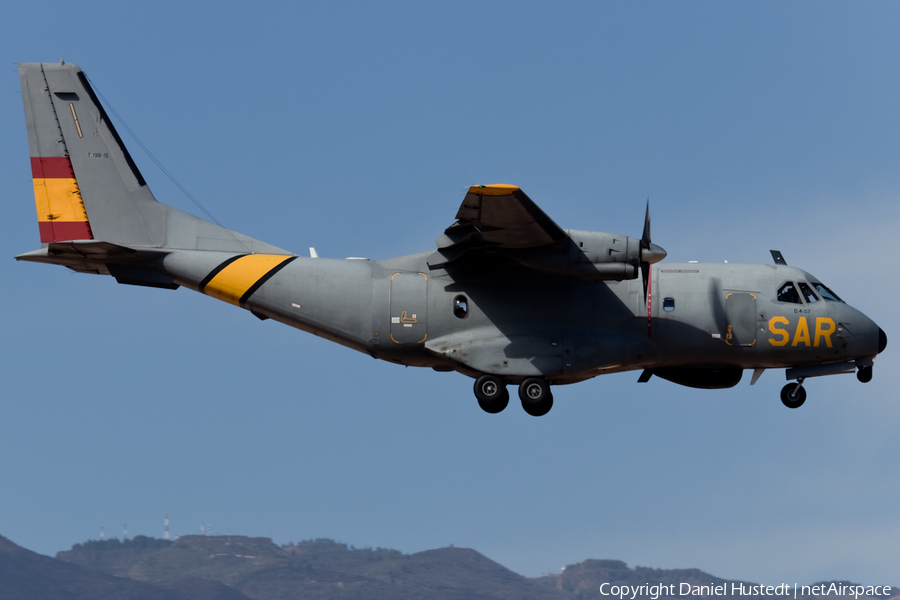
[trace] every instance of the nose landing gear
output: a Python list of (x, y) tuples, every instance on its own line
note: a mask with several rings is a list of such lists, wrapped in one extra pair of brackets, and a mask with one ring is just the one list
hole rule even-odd
[(784, 386), (781, 391), (781, 402), (787, 407), (793, 409), (798, 408), (805, 402), (807, 394), (802, 385), (805, 378), (802, 377), (797, 380), (797, 383), (790, 383)]
[(873, 376), (873, 370), (872, 366), (863, 366), (858, 369), (857, 376), (858, 380), (863, 383), (867, 383), (871, 381)]

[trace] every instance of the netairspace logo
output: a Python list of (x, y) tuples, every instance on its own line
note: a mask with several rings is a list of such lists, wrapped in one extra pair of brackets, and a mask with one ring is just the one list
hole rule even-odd
[(795, 599), (807, 596), (851, 596), (856, 600), (862, 596), (874, 597), (891, 595), (891, 586), (875, 586), (847, 585), (839, 583), (822, 584), (809, 586), (800, 586), (796, 584), (783, 584), (776, 586), (769, 586), (741, 583), (698, 585), (683, 583), (677, 584), (659, 585), (644, 584), (639, 586), (604, 584), (600, 586), (600, 595), (632, 600), (640, 596), (648, 596), (653, 600), (666, 596), (776, 596)]

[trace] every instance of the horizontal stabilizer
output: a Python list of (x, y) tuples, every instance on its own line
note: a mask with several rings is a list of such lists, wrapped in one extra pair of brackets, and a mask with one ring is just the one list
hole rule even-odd
[(35, 262), (54, 263), (71, 258), (94, 260), (102, 262), (130, 262), (149, 259), (167, 254), (166, 250), (146, 249), (135, 249), (108, 242), (100, 241), (87, 240), (83, 241), (58, 242), (49, 244), (43, 248), (15, 256), (16, 260)]
[[(77, 272), (103, 274), (112, 274), (112, 265), (124, 266), (150, 263), (168, 254), (168, 250), (146, 249), (134, 249), (103, 241), (84, 240), (78, 241), (50, 243), (45, 247), (26, 253), (15, 256), (15, 260), (59, 265), (67, 267)], [(135, 280), (140, 277), (124, 277)], [(173, 281), (169, 280), (166, 285), (172, 285)], [(167, 287), (165, 286), (153, 285), (152, 287)]]

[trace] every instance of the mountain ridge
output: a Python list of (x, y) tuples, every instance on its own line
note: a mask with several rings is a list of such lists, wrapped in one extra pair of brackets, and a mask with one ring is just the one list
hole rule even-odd
[[(701, 594), (682, 594), (683, 586), (704, 586), (759, 585), (744, 581), (722, 579), (696, 569), (656, 569), (639, 566), (632, 568), (622, 561), (590, 559), (566, 567), (562, 573), (533, 578), (521, 576), (470, 548), (445, 547), (409, 554), (386, 548), (355, 548), (326, 538), (279, 546), (268, 538), (239, 536), (184, 536), (173, 541), (138, 536), (123, 543), (116, 539), (77, 544), (53, 558), (33, 553), (0, 536), (0, 596), (5, 600), (40, 598), (48, 600), (188, 600), (294, 600), (298, 599), (419, 600), (610, 600), (610, 586), (642, 586), (634, 598), (653, 598), (649, 585), (670, 585), (674, 595), (691, 597)], [(703, 594), (740, 597), (744, 600), (772, 600), (771, 594)], [(888, 595), (878, 595), (879, 600), (900, 600), (900, 589), (893, 587)], [(827, 596), (796, 596), (808, 600)]]

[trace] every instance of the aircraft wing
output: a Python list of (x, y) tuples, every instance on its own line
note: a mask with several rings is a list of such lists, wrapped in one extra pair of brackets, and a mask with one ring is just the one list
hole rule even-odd
[(552, 245), (567, 238), (567, 234), (548, 216), (517, 186), (502, 184), (471, 186), (456, 216), (457, 220), (436, 241), (439, 250), (427, 259), (430, 266), (437, 267), (454, 261), (467, 251), (479, 249), (526, 249)]

